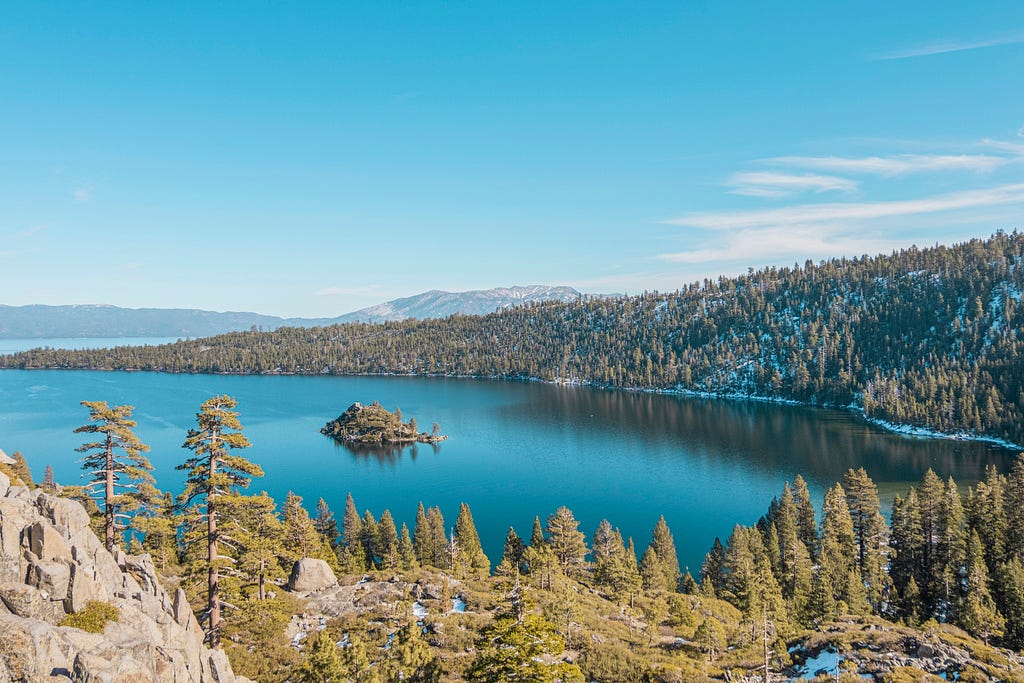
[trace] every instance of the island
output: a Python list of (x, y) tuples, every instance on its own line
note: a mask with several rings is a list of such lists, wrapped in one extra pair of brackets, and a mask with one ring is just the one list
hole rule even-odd
[(419, 431), (415, 418), (403, 423), (400, 408), (393, 412), (386, 410), (377, 400), (368, 406), (358, 402), (354, 403), (337, 418), (328, 422), (320, 431), (341, 443), (366, 446), (390, 445), (409, 443), (436, 443), (446, 440), (447, 436), (441, 435), (439, 426), (435, 421), (431, 433)]

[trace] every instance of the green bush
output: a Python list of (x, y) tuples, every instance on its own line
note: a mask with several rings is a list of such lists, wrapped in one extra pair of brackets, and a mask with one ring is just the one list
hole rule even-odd
[(58, 625), (76, 628), (92, 633), (102, 633), (107, 623), (113, 621), (119, 621), (120, 613), (117, 607), (109, 603), (98, 601), (88, 601), (84, 607), (77, 612), (67, 615)]

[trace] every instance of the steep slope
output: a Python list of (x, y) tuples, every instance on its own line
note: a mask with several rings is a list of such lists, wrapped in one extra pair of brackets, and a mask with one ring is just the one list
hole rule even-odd
[(533, 302), (554, 301), (569, 302), (579, 298), (581, 293), (570, 287), (556, 287), (541, 285), (534, 285), (459, 292), (433, 290), (420, 294), (390, 301), (322, 322), (329, 324), (356, 322), (367, 322), (374, 323), (405, 320), (411, 318), (418, 319), (441, 318), (456, 314), (483, 315), (514, 306)]
[(461, 292), (432, 291), (390, 301), (333, 318), (286, 318), (249, 312), (218, 312), (195, 309), (125, 308), (107, 305), (25, 306), (0, 305), (0, 339), (79, 338), (102, 337), (204, 337), (253, 329), (274, 330), (282, 326), (309, 327), (351, 322), (368, 322), (375, 323), (408, 319), (440, 318), (455, 314), (484, 314), (521, 304), (543, 301), (573, 301), (581, 295), (571, 287), (528, 286)]
[[(226, 683), (247, 681), (234, 675), (225, 654), (203, 646), (203, 632), (180, 589), (172, 596), (160, 586), (148, 555), (132, 556), (120, 552), (108, 553), (90, 528), (87, 512), (76, 502), (19, 486), (11, 486), (8, 477), (0, 472), (0, 633), (0, 681), (100, 681)], [(74, 627), (58, 625), (66, 615), (83, 611), (92, 600), (114, 606), (120, 616), (107, 624), (101, 633), (90, 633)]]

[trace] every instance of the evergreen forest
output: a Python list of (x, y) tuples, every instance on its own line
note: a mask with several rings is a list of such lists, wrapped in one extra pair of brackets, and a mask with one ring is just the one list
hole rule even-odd
[[(929, 470), (918, 484), (896, 497), (890, 521), (883, 515), (876, 486), (864, 469), (852, 469), (828, 490), (819, 510), (801, 476), (786, 484), (754, 525), (737, 524), (728, 540), (715, 539), (697, 577), (680, 567), (674, 537), (664, 517), (654, 521), (650, 541), (639, 546), (605, 519), (588, 535), (566, 506), (536, 518), (530, 530), (508, 529), (502, 556), (494, 562), (484, 554), (469, 506), (462, 504), (452, 525), (438, 508), (419, 503), (413, 528), (397, 527), (390, 510), (360, 512), (350, 494), (340, 518), (320, 499), (312, 516), (297, 493), (280, 502), (249, 490), (263, 470), (242, 455), (249, 444), (233, 398), (215, 395), (201, 405), (194, 426), (183, 436), (185, 489), (177, 495), (157, 489), (130, 407), (84, 400), (89, 421), (75, 431), (87, 434), (82, 465), (91, 483), (85, 487), (60, 486), (49, 467), (39, 487), (82, 502), (109, 549), (149, 554), (167, 584), (184, 588), (213, 648), (223, 647), (237, 672), (258, 681), (767, 681), (814, 674), (813, 663), (822, 653), (841, 652), (843, 664), (820, 680), (920, 681), (954, 677), (962, 681), (1024, 681), (1024, 511), (1024, 454), (1005, 475), (990, 467), (982, 481), (965, 489)], [(325, 591), (290, 591), (299, 559), (321, 560), (334, 573)], [(15, 453), (13, 465), (0, 465), (14, 485), (37, 487), (23, 454)]]
[(878, 421), (1024, 443), (1024, 377), (1018, 312), (1024, 290), (1024, 234), (1002, 232), (956, 245), (906, 249), (889, 255), (836, 259), (695, 282), (675, 292), (525, 305), (484, 316), (452, 316), (445, 319), (242, 332), (160, 346), (77, 351), (38, 349), (0, 358), (0, 367), (135, 370), (201, 373), (402, 374), (527, 379), (620, 388), (754, 397), (857, 409)]

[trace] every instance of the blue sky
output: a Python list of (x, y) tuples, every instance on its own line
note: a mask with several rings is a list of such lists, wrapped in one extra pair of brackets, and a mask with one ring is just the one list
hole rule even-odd
[(1018, 227), (1024, 204), (1024, 7), (1018, 2), (641, 3), (585, 2), (171, 3), (16, 3), (0, 17), (0, 304), (81, 303), (255, 311), (282, 315), (327, 316), (430, 289), (462, 290), (519, 284), (567, 284), (589, 292), (669, 291), (691, 281), (763, 266), (967, 239)]

